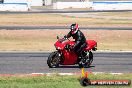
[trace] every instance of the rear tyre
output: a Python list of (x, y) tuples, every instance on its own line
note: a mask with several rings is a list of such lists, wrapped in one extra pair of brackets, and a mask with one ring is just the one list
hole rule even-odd
[(59, 55), (60, 54), (56, 51), (54, 52), (52, 52), (49, 56), (47, 62), (47, 63), (49, 67), (50, 68), (54, 68), (59, 67), (60, 60)]

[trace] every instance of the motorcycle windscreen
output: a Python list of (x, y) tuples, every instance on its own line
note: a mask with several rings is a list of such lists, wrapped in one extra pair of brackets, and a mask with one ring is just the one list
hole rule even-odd
[(62, 64), (65, 65), (75, 65), (77, 62), (77, 55), (73, 52), (65, 50), (63, 52), (64, 56), (64, 60)]

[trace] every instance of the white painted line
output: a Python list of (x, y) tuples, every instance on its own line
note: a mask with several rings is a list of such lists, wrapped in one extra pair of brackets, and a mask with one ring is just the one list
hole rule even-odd
[[(81, 75), (81, 73), (31, 73), (29, 74), (0, 74), (1, 78), (3, 76), (8, 76), (6, 77), (13, 76), (50, 76), (54, 75), (67, 76), (65, 75), (69, 76), (76, 75)], [(90, 74), (95, 74), (93, 75), (102, 74), (106, 74), (117, 75), (121, 75), (126, 73), (113, 73), (99, 72), (90, 72)], [(128, 74), (132, 74), (132, 73), (128, 73)]]
[(59, 75), (75, 75), (75, 73), (59, 73)]
[[(70, 75), (68, 76), (73, 75), (81, 75), (81, 71), (80, 73), (43, 73), (48, 76), (59, 74), (57, 75), (62, 75), (62, 76), (66, 75)], [(125, 74), (123, 73), (112, 73), (100, 72), (93, 72), (91, 73), (90, 71), (90, 74), (95, 74), (93, 75), (102, 74), (107, 74), (118, 75)], [(42, 74), (42, 73), (41, 72), (41, 74)]]
[(116, 75), (122, 75), (124, 73), (111, 73), (109, 74)]
[(44, 75), (44, 73), (30, 73), (33, 75)]
[(104, 72), (93, 72), (91, 73), (95, 75), (100, 74), (104, 74)]

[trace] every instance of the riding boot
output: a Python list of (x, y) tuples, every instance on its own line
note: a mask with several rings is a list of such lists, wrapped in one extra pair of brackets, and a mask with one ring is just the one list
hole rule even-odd
[(81, 61), (82, 57), (80, 56), (78, 56), (78, 58), (77, 62), (79, 63)]
[(80, 61), (79, 60), (79, 64), (83, 64), (84, 65), (86, 61), (83, 57), (82, 57)]
[(79, 54), (78, 58), (79, 64), (84, 64), (85, 62), (85, 60), (83, 56), (81, 55), (83, 54)]

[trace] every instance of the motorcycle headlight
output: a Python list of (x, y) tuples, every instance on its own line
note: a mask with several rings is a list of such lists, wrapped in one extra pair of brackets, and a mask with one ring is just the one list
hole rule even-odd
[(58, 49), (62, 49), (60, 47), (56, 47)]

